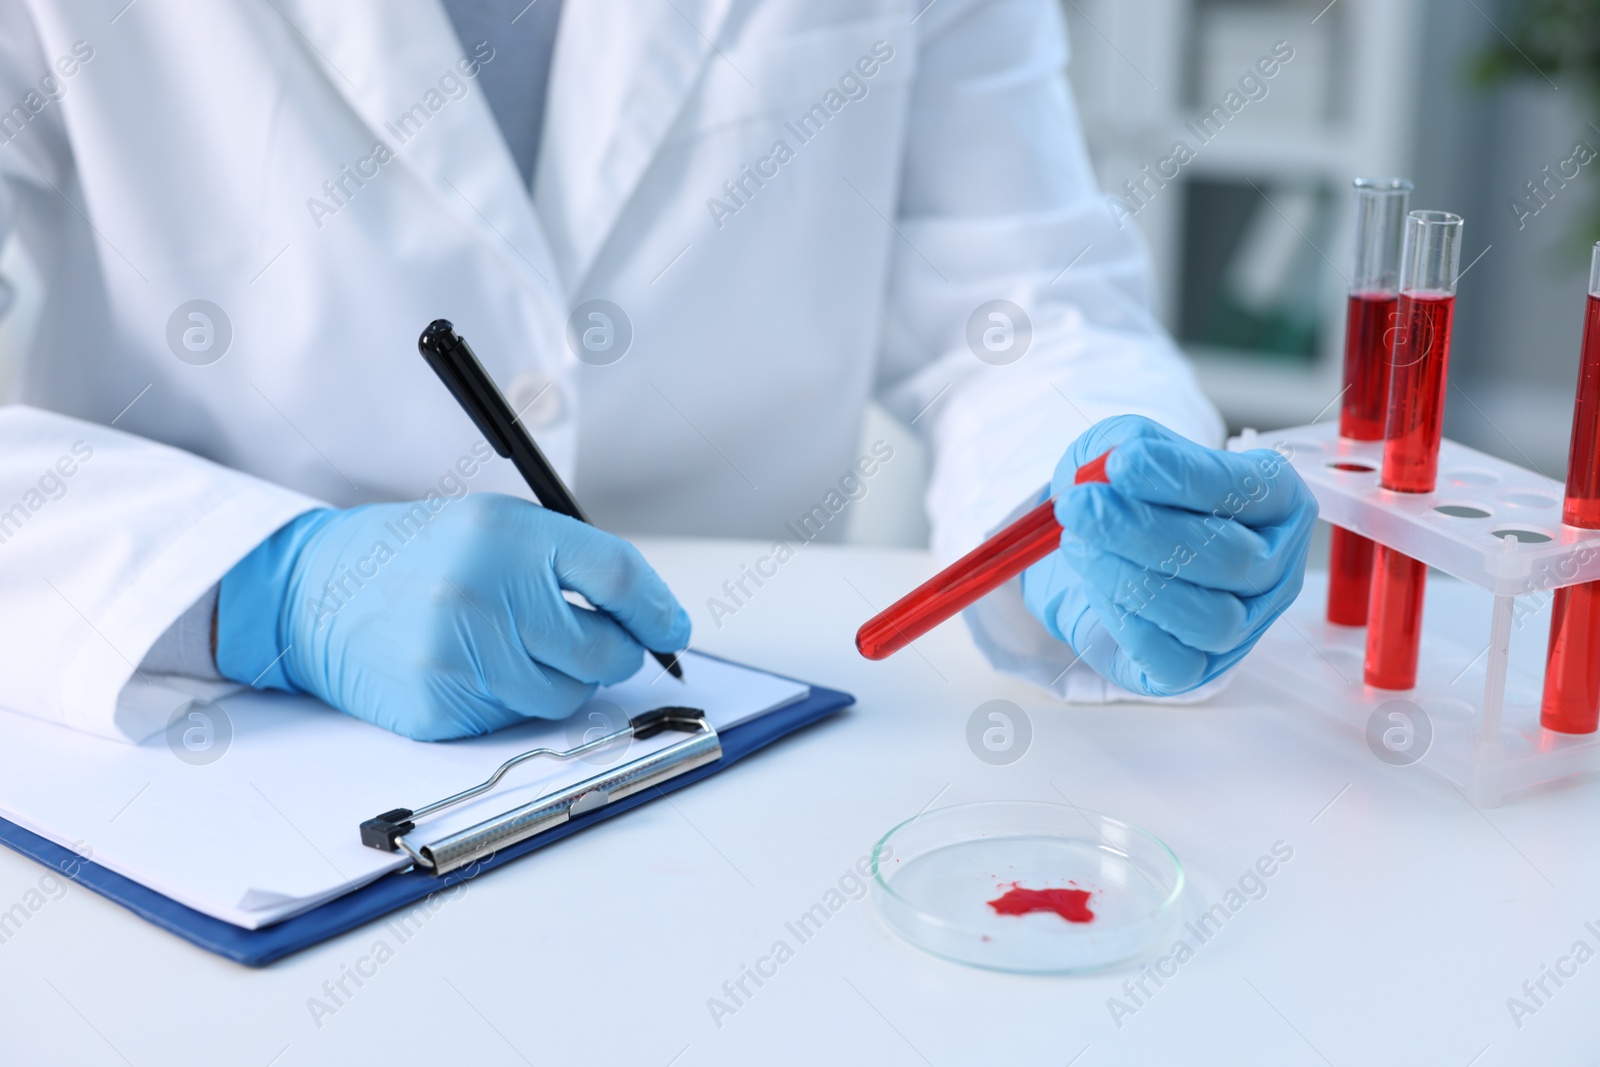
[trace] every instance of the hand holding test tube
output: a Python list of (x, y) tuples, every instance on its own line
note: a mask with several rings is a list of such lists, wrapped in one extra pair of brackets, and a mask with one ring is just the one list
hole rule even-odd
[[(1048, 500), (870, 622), (857, 635), (858, 648), (870, 658), (883, 658), (1009, 579), (1024, 565), (1022, 591), (1027, 608), (1053, 636), (1068, 643), (1092, 669), (1131, 691), (1157, 696), (1182, 694), (1212, 680), (1241, 659), (1298, 593), (1317, 509), (1314, 498), (1284, 458), (1266, 449), (1236, 454), (1204, 448), (1139, 415), (1104, 419), (1080, 437), (1057, 467)], [(937, 597), (937, 611), (921, 613)]]

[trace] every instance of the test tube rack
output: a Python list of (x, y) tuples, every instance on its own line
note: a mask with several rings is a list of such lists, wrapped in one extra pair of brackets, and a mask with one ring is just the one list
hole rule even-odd
[(1600, 579), (1600, 530), (1581, 530), (1561, 523), (1563, 486), (1537, 473), (1446, 439), (1440, 448), (1437, 491), (1425, 494), (1395, 493), (1379, 486), (1383, 443), (1341, 439), (1336, 420), (1266, 433), (1247, 429), (1227, 444), (1232, 451), (1271, 447), (1287, 458), (1317, 498), (1322, 518), (1492, 593), (1494, 606), (1484, 644), (1472, 649), (1424, 629), (1416, 687), (1403, 691), (1377, 689), (1362, 683), (1366, 630), (1327, 623), (1323, 597), (1303, 595), (1265, 635), (1243, 668), (1291, 696), (1353, 728), (1363, 746), (1375, 711), (1388, 701), (1407, 700), (1424, 711), (1432, 740), (1418, 764), (1452, 782), (1479, 807), (1497, 807), (1508, 796), (1572, 776), (1600, 773), (1600, 734), (1568, 735), (1542, 729), (1539, 720), (1542, 677), (1510, 671), (1510, 643), (1519, 605), (1529, 614), (1546, 609), (1555, 588)]

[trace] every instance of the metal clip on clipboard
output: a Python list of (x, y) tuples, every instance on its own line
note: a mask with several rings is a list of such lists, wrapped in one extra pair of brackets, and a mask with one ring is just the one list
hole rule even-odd
[[(404, 850), (420, 868), (443, 874), (655, 784), (720, 759), (722, 752), (719, 736), (700, 709), (668, 706), (651, 710), (632, 719), (627, 727), (565, 751), (543, 747), (524, 752), (503, 763), (486, 781), (418, 809), (396, 808), (360, 824), (362, 844), (383, 851)], [(416, 829), (416, 821), (489, 791), (512, 767), (538, 756), (567, 761), (623, 738), (645, 739), (666, 730), (682, 732), (689, 736), (662, 749), (417, 848), (406, 839)]]

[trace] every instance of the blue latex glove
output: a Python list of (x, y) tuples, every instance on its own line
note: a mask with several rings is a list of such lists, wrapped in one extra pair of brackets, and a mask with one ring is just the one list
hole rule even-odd
[[(309, 512), (279, 529), (222, 579), (218, 608), (217, 665), (223, 675), (256, 687), (308, 692), (347, 713), (417, 740), (440, 740), (487, 733), (531, 718), (565, 718), (601, 685), (623, 681), (640, 667), (645, 648), (674, 652), (688, 645), (690, 620), (659, 576), (627, 541), (522, 500), (498, 494), (474, 493), (460, 499)], [(561, 591), (574, 590), (606, 614), (575, 607)]]
[[(1200, 447), (1146, 418), (1128, 415), (1104, 420), (1080, 436), (1058, 465), (1051, 482), (1056, 516), (1064, 530), (1060, 549), (1023, 573), (1024, 600), (1031, 613), (1098, 673), (1133, 692), (1156, 696), (1179, 695), (1210, 681), (1239, 661), (1298, 595), (1318, 506), (1313, 496), (1283, 456), (1266, 449), (1234, 454)], [(1072, 484), (1078, 467), (1115, 446), (1105, 468), (1110, 484)]]

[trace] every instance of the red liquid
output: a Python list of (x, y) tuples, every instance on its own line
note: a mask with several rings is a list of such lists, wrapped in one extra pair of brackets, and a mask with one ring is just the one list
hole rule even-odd
[(1340, 435), (1351, 440), (1374, 441), (1384, 438), (1390, 381), (1390, 371), (1396, 321), (1397, 294), (1377, 293), (1351, 293), (1348, 304), (1344, 361), (1344, 381), (1346, 389), (1343, 395), (1340, 418)]
[(1583, 341), (1579, 383), (1575, 402), (1563, 521), (1577, 528), (1600, 529), (1600, 298), (1591, 295), (1588, 299)]
[[(1399, 492), (1430, 492), (1435, 488), (1455, 297), (1447, 294), (1410, 292), (1401, 294), (1397, 307), (1381, 486)], [(1364, 676), (1367, 684), (1384, 689), (1411, 689), (1415, 684), (1427, 566), (1379, 545), (1374, 558)]]
[(1600, 724), (1600, 587), (1600, 583), (1588, 583), (1555, 590), (1551, 630), (1541, 711), (1541, 725), (1546, 729), (1569, 734), (1594, 733)]
[[(1352, 293), (1348, 301), (1344, 362), (1344, 389), (1340, 418), (1340, 435), (1351, 440), (1373, 441), (1382, 440), (1390, 382), (1391, 353), (1398, 296), (1384, 292)], [(1373, 542), (1341, 527), (1332, 529), (1327, 619), (1337, 625), (1366, 626), (1373, 559)]]
[(1094, 914), (1088, 906), (1090, 891), (1078, 889), (1027, 889), (1013, 882), (1010, 888), (999, 897), (986, 903), (998, 914), (1018, 916), (1035, 912), (1053, 912), (1068, 922), (1085, 923), (1094, 920)]
[(1106, 465), (1112, 450), (1108, 450), (1102, 454), (1079, 467), (1074, 476), (1074, 484), (1079, 485), (1091, 482), (1100, 483), (1109, 483), (1109, 479), (1106, 473)]
[(1340, 526), (1331, 529), (1327, 621), (1340, 625), (1357, 627), (1366, 626), (1375, 543)]
[[(1555, 594), (1541, 713), (1541, 726), (1561, 733), (1594, 733), (1600, 724), (1600, 582), (1561, 588)], [(1588, 529), (1600, 528), (1600, 300), (1591, 295), (1588, 299), (1570, 450), (1563, 521), (1568, 525)]]
[(1384, 437), (1385, 443), (1381, 477), (1382, 487), (1399, 492), (1432, 492), (1436, 483), (1455, 296), (1426, 293), (1407, 293), (1398, 298), (1389, 401)]
[(1365, 665), (1365, 680), (1368, 685), (1391, 690), (1410, 689), (1415, 685), (1425, 590), (1426, 565), (1386, 546), (1376, 545), (1375, 549), (1372, 588), (1369, 609), (1372, 625), (1368, 635)]
[[(863, 657), (877, 661), (891, 655), (1050, 554), (1059, 546), (1062, 530), (1054, 515), (1054, 500), (1047, 500), (863, 624), (856, 636), (856, 646)], [(1074, 484), (1108, 481), (1104, 467), (1110, 450), (1078, 468)]]

